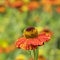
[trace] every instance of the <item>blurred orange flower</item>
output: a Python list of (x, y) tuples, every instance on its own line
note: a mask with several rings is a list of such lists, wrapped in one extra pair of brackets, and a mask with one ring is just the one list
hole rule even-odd
[(0, 5), (0, 13), (5, 13), (6, 9), (7, 8), (3, 5)]
[(60, 13), (60, 7), (57, 7), (56, 10), (57, 13)]
[(15, 50), (16, 46), (15, 48), (15, 44), (13, 44), (9, 46), (4, 49), (4, 52), (9, 53)]
[(38, 58), (38, 60), (46, 60), (46, 58), (42, 55), (41, 54)]
[(55, 0), (54, 5), (60, 5), (60, 0)]
[(0, 53), (4, 52), (3, 51), (2, 47), (1, 49), (0, 47)]
[(5, 54), (6, 53), (10, 53), (11, 52), (10, 47), (8, 47), (4, 49)]
[(60, 5), (60, 0), (41, 0), (41, 4), (43, 5), (44, 9), (44, 11), (48, 12), (52, 12), (52, 5)]
[(48, 5), (50, 4), (53, 5), (60, 5), (60, 0), (41, 0), (41, 3), (45, 5), (45, 4), (49, 4)]
[(10, 6), (16, 8), (18, 8), (22, 6), (23, 4), (23, 2), (19, 0), (15, 0), (11, 1), (12, 0), (6, 0), (6, 3)]
[[(38, 58), (38, 60), (46, 60), (46, 59), (43, 55), (39, 55)], [(31, 60), (35, 60), (32, 58), (28, 59)]]
[(46, 12), (50, 12), (51, 14), (52, 10), (52, 6), (50, 4), (48, 5), (47, 3), (45, 6), (44, 4), (43, 10)]
[(39, 3), (37, 1), (33, 1), (29, 3), (28, 6), (29, 10), (33, 10), (39, 7)]

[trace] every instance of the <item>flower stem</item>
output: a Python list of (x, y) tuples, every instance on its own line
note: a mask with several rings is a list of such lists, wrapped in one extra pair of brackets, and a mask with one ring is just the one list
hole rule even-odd
[(34, 56), (34, 60), (38, 60), (38, 48), (34, 50), (33, 49)]

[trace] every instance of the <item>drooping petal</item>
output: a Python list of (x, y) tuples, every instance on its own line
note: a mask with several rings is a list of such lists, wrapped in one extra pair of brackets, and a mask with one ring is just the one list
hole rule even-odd
[(20, 48), (26, 50), (33, 50), (37, 48), (36, 44), (35, 46), (27, 43), (28, 41), (27, 40), (22, 44), (20, 44)]
[[(17, 42), (16, 43), (16, 47), (20, 48), (24, 50), (31, 50), (36, 49), (38, 44), (36, 46), (35, 43), (31, 43), (33, 42), (33, 38), (32, 40), (30, 39), (23, 38), (19, 38)], [(36, 42), (36, 41), (35, 40), (35, 42)]]
[(43, 41), (40, 41), (38, 38), (38, 37), (34, 38), (33, 38), (29, 40), (31, 45), (37, 46), (42, 45), (43, 45)]
[(19, 38), (16, 43), (16, 47), (20, 48), (20, 44), (24, 43), (26, 40), (26, 38), (22, 37), (23, 38)]
[(51, 34), (49, 33), (41, 33), (39, 36), (40, 41), (46, 42), (50, 40), (51, 38)]
[(27, 50), (28, 44), (27, 46), (26, 40), (25, 42), (19, 45), (21, 49)]

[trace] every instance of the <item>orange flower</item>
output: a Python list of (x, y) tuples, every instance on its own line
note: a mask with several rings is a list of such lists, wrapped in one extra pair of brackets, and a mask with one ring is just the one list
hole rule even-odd
[(46, 5), (45, 4), (43, 8), (44, 10), (44, 11), (52, 13), (50, 12), (52, 12), (52, 8), (50, 4), (49, 5), (47, 4)]
[(60, 0), (55, 0), (54, 5), (60, 5)]
[(4, 52), (3, 51), (2, 47), (1, 49), (0, 47), (0, 53)]
[(60, 5), (60, 0), (41, 0), (41, 3), (45, 5), (46, 4), (47, 4), (50, 5), (48, 4), (53, 5)]
[(8, 47), (4, 49), (5, 54), (6, 53), (10, 53), (11, 52), (10, 47)]
[(38, 60), (46, 60), (46, 59), (43, 55), (39, 55)]
[(54, 5), (57, 0), (48, 0), (48, 2), (52, 5)]
[(35, 1), (33, 1), (29, 3), (28, 6), (29, 10), (33, 10), (39, 7), (39, 3)]
[(50, 34), (51, 32), (49, 30), (49, 33), (47, 29), (47, 31), (44, 30), (38, 34), (38, 32), (36, 28), (32, 27), (28, 27), (28, 28), (24, 30), (24, 36), (18, 39), (18, 41), (16, 43), (16, 47), (26, 50), (31, 50), (35, 49), (39, 46), (43, 45), (45, 41), (46, 42), (50, 40), (52, 35)]
[(15, 0), (11, 2), (10, 0), (7, 0), (7, 4), (12, 7), (17, 8), (21, 7), (23, 4), (23, 2), (19, 0)]
[[(46, 60), (46, 59), (43, 55), (39, 55), (38, 58), (38, 60)], [(35, 60), (32, 58), (28, 59), (31, 60)]]
[(7, 8), (3, 5), (0, 5), (0, 13), (5, 13), (6, 9)]
[(32, 57), (28, 60), (34, 60)]
[(57, 7), (56, 10), (57, 13), (60, 13), (60, 7)]
[(52, 5), (60, 5), (60, 0), (41, 0), (41, 3), (44, 7), (44, 11), (49, 12), (51, 13), (52, 11)]
[(8, 53), (9, 53), (15, 50), (15, 44), (13, 44), (4, 49), (5, 52)]
[(43, 6), (44, 11), (48, 12), (52, 12), (52, 2), (49, 0), (42, 0), (41, 3)]

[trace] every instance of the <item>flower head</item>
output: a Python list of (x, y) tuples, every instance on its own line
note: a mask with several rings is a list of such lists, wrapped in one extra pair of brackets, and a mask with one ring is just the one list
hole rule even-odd
[(28, 28), (24, 30), (24, 32), (23, 37), (19, 38), (17, 42), (16, 41), (16, 45), (17, 47), (22, 49), (29, 50), (35, 49), (39, 46), (43, 45), (44, 43), (45, 42), (50, 40), (52, 34), (50, 34), (51, 32), (47, 30), (44, 30), (39, 33), (38, 34), (38, 30), (34, 27), (28, 27)]

